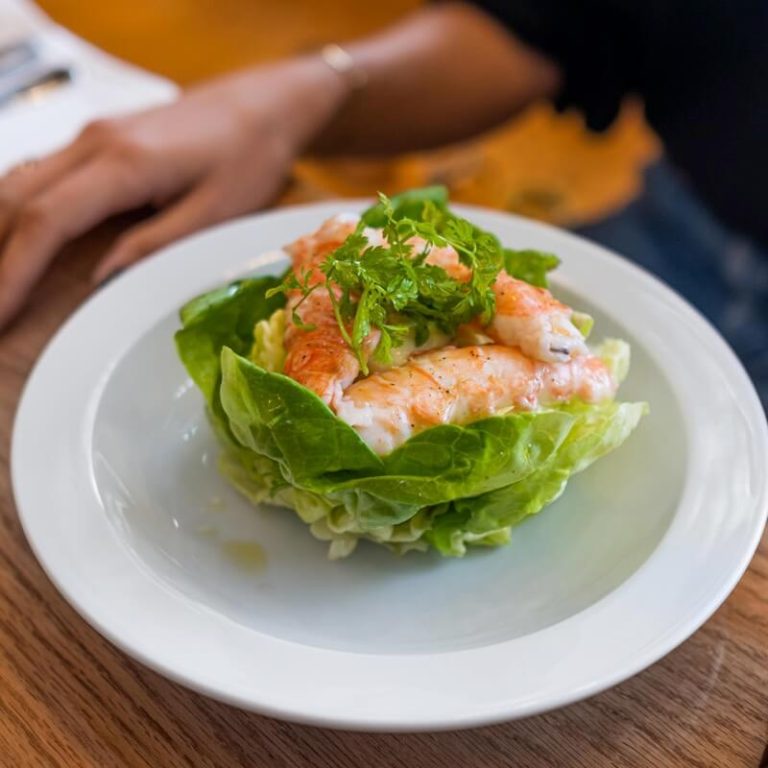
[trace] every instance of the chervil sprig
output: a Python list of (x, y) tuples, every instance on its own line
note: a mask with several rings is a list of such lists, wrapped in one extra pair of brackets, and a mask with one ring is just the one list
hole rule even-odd
[[(325, 286), (342, 336), (357, 356), (363, 373), (368, 373), (366, 342), (372, 332), (378, 332), (379, 340), (373, 355), (382, 362), (390, 362), (392, 349), (412, 337), (417, 346), (423, 344), (435, 329), (452, 338), (459, 326), (478, 318), (483, 325), (489, 323), (495, 311), (494, 283), (499, 272), (507, 266), (529, 267), (529, 261), (515, 261), (515, 255), (523, 252), (505, 252), (497, 238), (448, 210), (445, 190), (439, 187), (416, 191), (391, 199), (380, 193), (378, 204), (364, 213), (354, 232), (318, 265), (325, 278)], [(457, 280), (438, 265), (427, 263), (426, 258), (431, 247), (452, 247), (469, 271), (468, 280)], [(301, 292), (303, 301), (320, 285), (308, 272), (299, 277), (292, 273), (273, 292)], [(550, 266), (551, 259), (539, 258), (532, 268), (539, 283)], [(384, 244), (371, 244), (365, 234), (366, 226), (381, 228)], [(307, 329), (297, 312), (298, 304), (293, 311), (294, 324)], [(418, 237), (425, 245), (417, 246), (410, 241)]]

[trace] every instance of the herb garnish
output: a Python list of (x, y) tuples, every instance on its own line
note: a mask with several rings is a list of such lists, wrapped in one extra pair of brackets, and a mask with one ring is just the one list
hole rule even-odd
[[(303, 298), (294, 309), (293, 320), (297, 327), (309, 330), (297, 311), (300, 304), (316, 289), (327, 290), (342, 336), (357, 356), (363, 373), (369, 373), (363, 348), (365, 340), (375, 327), (381, 334), (374, 356), (381, 362), (390, 362), (392, 348), (401, 344), (412, 335), (417, 346), (425, 343), (434, 328), (452, 337), (458, 327), (477, 317), (484, 326), (492, 319), (495, 309), (494, 282), (502, 268), (534, 284), (546, 284), (546, 271), (557, 265), (557, 257), (533, 251), (508, 251), (503, 248), (497, 238), (448, 210), (446, 190), (441, 187), (431, 187), (390, 198), (380, 193), (378, 204), (367, 210), (353, 233), (318, 266), (325, 276), (324, 284), (311, 279), (310, 272), (298, 276), (292, 271), (281, 285), (267, 293), (299, 291)], [(469, 280), (455, 280), (442, 267), (425, 262), (431, 246), (453, 248), (470, 272)], [(366, 226), (382, 228), (386, 245), (371, 245), (363, 232)], [(418, 251), (407, 240), (420, 237), (427, 244)]]

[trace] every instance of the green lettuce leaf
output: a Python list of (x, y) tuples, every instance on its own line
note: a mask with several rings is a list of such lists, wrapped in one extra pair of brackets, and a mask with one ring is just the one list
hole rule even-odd
[(504, 249), (504, 264), (506, 272), (513, 277), (539, 287), (548, 288), (547, 273), (559, 266), (560, 260), (555, 254), (530, 249), (518, 250)]
[[(287, 377), (266, 371), (226, 348), (222, 354), (222, 401), (231, 431), (242, 446), (273, 461), (281, 478), (297, 490), (322, 500), (328, 507), (324, 523), (315, 527), (329, 535), (335, 531), (382, 540), (381, 530), (401, 525), (420, 513), (428, 513), (432, 525), (423, 531), (424, 540), (446, 555), (463, 555), (467, 544), (495, 545), (509, 538), (510, 527), (558, 497), (569, 477), (623, 442), (645, 412), (645, 405), (608, 402), (597, 405), (574, 403), (562, 407), (490, 417), (466, 426), (446, 425), (423, 431), (380, 460), (347, 424), (336, 417), (318, 397)], [(626, 356), (626, 345), (612, 341), (608, 347), (618, 361)]]
[(336, 416), (318, 397), (288, 377), (268, 372), (225, 348), (222, 353), (221, 401), (233, 434), (241, 444), (278, 462), (285, 478), (302, 488), (320, 492), (354, 512), (361, 529), (400, 523), (424, 507), (445, 503), (462, 496), (475, 495), (508, 485), (529, 475), (556, 452), (572, 428), (574, 419), (567, 412), (556, 410), (488, 418), (466, 426), (446, 425), (433, 428), (415, 436), (382, 460), (370, 450), (354, 430)]
[(281, 294), (266, 299), (265, 292), (281, 283), (281, 278), (265, 277), (240, 280), (192, 299), (180, 311), (180, 317), (183, 327), (174, 335), (178, 353), (190, 375), (203, 394), (210, 408), (216, 400), (221, 373), (220, 356), (222, 348), (227, 347), (240, 354), (247, 354), (253, 345), (255, 323), (268, 317), (285, 303), (285, 298)]
[(573, 403), (560, 409), (574, 417), (573, 427), (557, 452), (534, 472), (521, 481), (476, 497), (456, 499), (449, 513), (436, 519), (434, 527), (425, 535), (429, 542), (445, 555), (464, 555), (467, 543), (477, 543), (476, 536), (486, 536), (510, 529), (524, 518), (537, 512), (560, 496), (572, 475), (585, 469), (597, 459), (619, 446), (631, 433), (647, 410), (646, 403), (626, 403), (607, 402), (596, 405)]
[(368, 447), (354, 430), (335, 416), (319, 397), (289, 377), (266, 371), (225, 346), (221, 353), (222, 381), (220, 391), (221, 402), (233, 433), (242, 445), (279, 462), (288, 480), (301, 484), (338, 472), (354, 473), (363, 470), (376, 471), (382, 468), (381, 459)]
[(286, 313), (284, 309), (278, 309), (269, 317), (258, 321), (254, 328), (254, 338), (249, 357), (253, 363), (270, 372), (282, 372), (286, 355), (284, 344), (284, 338), (286, 327)]
[[(410, 190), (389, 198), (394, 212), (394, 219), (399, 220), (405, 218), (421, 220), (425, 203), (430, 202), (438, 209), (442, 211), (447, 211), (448, 199), (448, 189), (443, 186), (438, 185), (423, 188)], [(383, 205), (380, 201), (364, 211), (361, 217), (367, 226), (377, 228), (383, 227), (388, 222)]]

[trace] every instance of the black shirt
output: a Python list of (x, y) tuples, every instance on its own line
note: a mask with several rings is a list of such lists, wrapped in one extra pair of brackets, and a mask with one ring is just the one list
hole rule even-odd
[(648, 121), (663, 139), (668, 156), (687, 176), (693, 188), (725, 224), (768, 246), (768, 0), (578, 0), (478, 0), (477, 5), (487, 10), (521, 39), (559, 63), (565, 82), (557, 103), (559, 107), (575, 106), (584, 112), (589, 128), (601, 131), (613, 121), (625, 94), (638, 94), (644, 99)]

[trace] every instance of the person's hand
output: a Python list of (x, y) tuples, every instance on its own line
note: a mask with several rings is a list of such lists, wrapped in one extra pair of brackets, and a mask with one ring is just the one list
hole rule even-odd
[(266, 205), (278, 192), (298, 152), (323, 128), (345, 96), (343, 81), (322, 62), (306, 59), (234, 75), (192, 90), (172, 104), (118, 119), (102, 120), (88, 125), (74, 142), (57, 153), (18, 168), (0, 179), (0, 329), (17, 313), (61, 246), (111, 215), (147, 205), (155, 206), (159, 213), (125, 232), (99, 263), (92, 278), (96, 283), (170, 242), (197, 229)]

